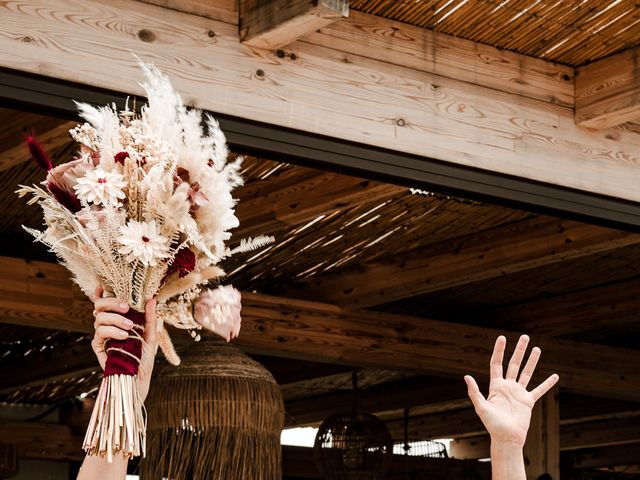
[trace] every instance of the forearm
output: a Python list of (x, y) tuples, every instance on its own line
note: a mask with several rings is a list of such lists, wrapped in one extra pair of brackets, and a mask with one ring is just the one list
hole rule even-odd
[(496, 442), (491, 442), (491, 458), (492, 480), (526, 480), (526, 476), (524, 463), (523, 450), (520, 446), (512, 444), (507, 444)]
[(96, 456), (86, 456), (80, 469), (77, 480), (93, 480), (97, 479), (106, 480), (124, 480), (126, 476), (128, 460), (123, 455), (118, 454), (113, 457), (111, 464), (106, 457)]

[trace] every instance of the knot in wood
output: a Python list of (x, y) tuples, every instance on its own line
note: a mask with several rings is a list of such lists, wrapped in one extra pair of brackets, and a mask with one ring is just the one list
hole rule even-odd
[(156, 38), (155, 34), (151, 31), (147, 29), (143, 29), (138, 32), (138, 37), (141, 41), (149, 43), (153, 42)]

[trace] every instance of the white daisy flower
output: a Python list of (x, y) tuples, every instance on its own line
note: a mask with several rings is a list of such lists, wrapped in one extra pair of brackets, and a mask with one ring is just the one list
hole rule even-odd
[(124, 226), (120, 227), (121, 236), (117, 239), (123, 246), (119, 249), (119, 253), (126, 255), (129, 262), (137, 260), (148, 266), (157, 266), (157, 260), (167, 258), (168, 254), (168, 239), (159, 233), (159, 229), (155, 221), (149, 222), (140, 222), (131, 220)]
[(87, 203), (107, 205), (119, 205), (121, 199), (125, 199), (125, 194), (123, 190), (127, 183), (124, 178), (120, 173), (114, 171), (108, 172), (99, 167), (89, 171), (83, 176), (78, 178), (74, 188), (79, 198)]

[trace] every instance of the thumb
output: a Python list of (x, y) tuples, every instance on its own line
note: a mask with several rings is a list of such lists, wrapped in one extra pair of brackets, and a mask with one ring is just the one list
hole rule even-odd
[(464, 378), (466, 384), (468, 388), (468, 395), (472, 403), (476, 409), (480, 408), (485, 400), (485, 398), (480, 391), (476, 381), (472, 376), (466, 375)]

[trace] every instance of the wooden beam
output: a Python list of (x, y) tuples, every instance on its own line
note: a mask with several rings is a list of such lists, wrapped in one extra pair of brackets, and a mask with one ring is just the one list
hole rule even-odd
[[(605, 446), (618, 445), (622, 447), (626, 444), (636, 444), (640, 439), (640, 417), (615, 419), (569, 425), (560, 429), (560, 451), (578, 450)], [(451, 443), (451, 453), (454, 458), (463, 459), (489, 458), (489, 439), (487, 435), (482, 437), (460, 438)]]
[(365, 308), (419, 295), (505, 275), (640, 243), (640, 235), (572, 221), (559, 220), (548, 217), (537, 217), (436, 244), (397, 257), (357, 266), (346, 272), (309, 278), (303, 289), (294, 290), (291, 296), (299, 296), (311, 291), (314, 298), (350, 307)]
[(257, 48), (274, 49), (289, 45), (309, 33), (325, 27), (338, 20), (349, 16), (349, 0), (272, 0), (267, 2), (259, 0), (239, 0), (239, 23), (240, 39), (243, 43)]
[(562, 463), (563, 467), (575, 469), (611, 467), (633, 465), (638, 464), (640, 457), (640, 443), (633, 443), (631, 444), (619, 445), (572, 451), (562, 455)]
[(1, 422), (0, 427), (0, 438), (11, 443), (16, 446), (19, 458), (58, 461), (82, 461), (84, 454), (82, 450), (83, 435), (75, 432), (68, 426), (48, 423), (14, 422)]
[(520, 304), (500, 308), (481, 313), (477, 319), (495, 327), (521, 331), (538, 336), (560, 337), (565, 336), (579, 337), (592, 336), (613, 328), (629, 328), (632, 322), (637, 323), (640, 318), (640, 297), (631, 293), (640, 290), (640, 278), (604, 285)]
[[(36, 120), (33, 124), (24, 125), (36, 135), (36, 137), (45, 149), (50, 154), (57, 149), (71, 142), (71, 138), (68, 133), (71, 128), (75, 127), (76, 122), (65, 121), (48, 117), (44, 117)], [(24, 143), (24, 139), (16, 135), (15, 142), (12, 146), (0, 152), (0, 172), (7, 170), (15, 166), (30, 160), (30, 155)]]
[(0, 393), (6, 393), (30, 386), (34, 386), (69, 378), (83, 375), (99, 368), (88, 340), (85, 342), (81, 342), (64, 347), (64, 351), (47, 352), (43, 354), (36, 352), (31, 353), (28, 357), (20, 359), (12, 364), (2, 364), (3, 375), (0, 379)]
[[(377, 414), (383, 416), (391, 411), (401, 416), (401, 409), (420, 406), (421, 414), (431, 413), (466, 407), (470, 404), (465, 396), (465, 386), (459, 382), (452, 382), (445, 379), (427, 378), (422, 377), (387, 383), (359, 391), (358, 396), (358, 409), (364, 412)], [(322, 421), (331, 414), (350, 409), (353, 401), (353, 391), (339, 391), (329, 394), (286, 402), (285, 406), (287, 427), (306, 425), (318, 423)]]
[[(570, 108), (574, 107), (574, 68), (564, 65), (471, 41), (379, 16), (351, 10), (348, 17), (309, 34), (302, 39), (305, 43), (329, 47), (335, 51), (351, 53), (367, 58), (378, 59), (388, 63), (438, 75)], [(238, 2), (233, 0), (219, 0), (215, 2), (204, 0), (142, 0), (145, 2), (235, 25), (238, 24)]]
[(541, 475), (548, 474), (554, 479), (560, 479), (560, 417), (559, 413), (558, 388), (556, 387), (545, 395), (534, 407), (523, 453), (524, 455), (527, 478), (538, 479)]
[[(243, 329), (237, 343), (255, 353), (366, 367), (401, 370), (423, 374), (436, 373), (459, 377), (467, 373), (476, 374), (482, 377), (486, 375), (486, 360), (490, 355), (495, 338), (503, 332), (489, 328), (362, 310), (347, 310), (334, 305), (283, 298), (245, 292), (243, 296)], [(68, 273), (60, 265), (0, 257), (0, 322), (90, 332), (92, 328), (91, 304), (71, 284)], [(633, 350), (549, 339), (539, 343), (544, 352), (543, 372), (557, 372), (561, 378), (561, 385), (569, 390), (589, 395), (634, 400), (640, 400), (640, 352)]]
[[(429, 404), (415, 408), (411, 408), (407, 432), (410, 439), (415, 441), (438, 438), (467, 438), (486, 434), (486, 430), (474, 410), (468, 407), (428, 413)], [(572, 425), (598, 421), (640, 417), (640, 404), (633, 402), (619, 402), (589, 397), (563, 395), (560, 410), (559, 424), (561, 428)], [(398, 438), (403, 435), (405, 422), (400, 413), (393, 418), (389, 419), (385, 422), (391, 434)], [(453, 398), (450, 405), (454, 406), (457, 402)], [(372, 412), (377, 413), (378, 409), (374, 407)], [(386, 415), (379, 415), (384, 419)]]
[(361, 178), (316, 170), (297, 167), (281, 174), (277, 172), (267, 179), (239, 189), (239, 202), (236, 208), (236, 214), (240, 221), (240, 227), (234, 231), (234, 235), (244, 236), (262, 234), (273, 234), (341, 209), (351, 208), (365, 203), (388, 198), (406, 191), (406, 187), (372, 181)]
[[(363, 48), (374, 35), (366, 32), (353, 40), (353, 49), (343, 51), (306, 41), (294, 43), (285, 58), (240, 44), (236, 26), (143, 3), (120, 0), (101, 2), (94, 0), (48, 0), (31, 9), (32, 0), (2, 5), (4, 35), (0, 39), (0, 66), (139, 95), (141, 75), (128, 53), (134, 51), (167, 72), (186, 101), (214, 112), (277, 125), (504, 174), (630, 200), (640, 200), (633, 164), (640, 159), (640, 136), (632, 132), (586, 131), (575, 126), (573, 109), (430, 73), (431, 63), (424, 54), (418, 58), (423, 70), (377, 60), (378, 49), (370, 49), (368, 57), (350, 52)], [(411, 42), (418, 51), (422, 44), (414, 40), (400, 41), (389, 37), (387, 46), (394, 51)], [(72, 38), (93, 37), (96, 41), (79, 49)], [(113, 20), (122, 28), (110, 28), (111, 22), (95, 22), (96, 18)], [(501, 77), (493, 73), (482, 78), (494, 80)], [(526, 64), (508, 64), (511, 71)], [(608, 165), (603, 178), (602, 164)], [(522, 89), (536, 90), (529, 84)], [(59, 16), (60, 11), (74, 13)]]
[(640, 46), (580, 67), (576, 70), (575, 113), (576, 122), (580, 127), (597, 128), (607, 128), (627, 122), (632, 122), (640, 120)]

